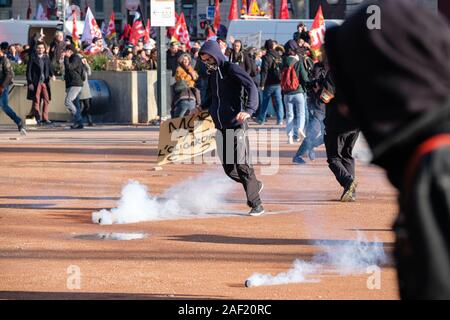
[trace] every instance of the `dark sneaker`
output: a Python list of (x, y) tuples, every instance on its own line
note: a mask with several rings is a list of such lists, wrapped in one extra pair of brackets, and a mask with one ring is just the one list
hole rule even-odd
[(294, 157), (292, 161), (294, 162), (292, 163), (299, 164), (306, 164), (306, 162), (300, 157)]
[(82, 129), (84, 128), (83, 124), (75, 124), (70, 127), (72, 129)]
[(355, 192), (357, 185), (357, 183), (354, 179), (350, 185), (345, 188), (343, 193), (341, 197), (341, 202), (351, 202), (352, 200), (353, 193)]
[(22, 136), (26, 136), (27, 134), (27, 132), (24, 126), (22, 121), (21, 121), (18, 126), (18, 130), (19, 132)]
[(261, 206), (263, 205), (259, 205), (257, 206), (252, 208), (250, 212), (249, 213), (250, 216), (259, 216), (263, 214), (265, 213), (263, 212), (265, 212), (263, 207)]

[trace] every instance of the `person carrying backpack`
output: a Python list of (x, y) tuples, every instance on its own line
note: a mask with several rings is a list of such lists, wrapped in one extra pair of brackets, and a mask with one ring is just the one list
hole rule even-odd
[(282, 72), (281, 88), (284, 95), (284, 102), (286, 109), (286, 131), (288, 138), (288, 144), (293, 144), (294, 140), (299, 141), (305, 139), (304, 127), (305, 129), (306, 113), (305, 84), (309, 81), (307, 71), (306, 71), (301, 57), (297, 56), (297, 47), (294, 40), (289, 40), (285, 45), (285, 56), (283, 57)]
[(261, 76), (260, 87), (263, 92), (263, 95), (261, 107), (257, 120), (258, 124), (265, 124), (267, 113), (269, 102), (274, 96), (275, 103), (274, 107), (277, 114), (277, 125), (282, 125), (284, 116), (284, 110), (281, 91), (281, 79), (282, 57), (275, 50), (275, 43), (271, 40), (267, 40), (265, 43), (265, 48), (267, 52), (262, 59)]

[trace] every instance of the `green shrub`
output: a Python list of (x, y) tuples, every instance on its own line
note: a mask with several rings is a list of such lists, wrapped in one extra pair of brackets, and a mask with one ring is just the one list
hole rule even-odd
[(105, 71), (106, 69), (107, 64), (109, 60), (106, 54), (98, 54), (97, 55), (91, 56), (89, 57), (88, 61), (93, 71)]
[(21, 76), (26, 74), (27, 65), (23, 63), (19, 64), (15, 63), (12, 64), (14, 73), (17, 76)]

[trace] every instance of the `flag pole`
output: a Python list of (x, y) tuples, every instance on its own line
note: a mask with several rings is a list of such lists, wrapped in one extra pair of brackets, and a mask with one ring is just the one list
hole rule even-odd
[(66, 0), (62, 0), (62, 10), (63, 26), (63, 34), (65, 34), (65, 30), (66, 14)]

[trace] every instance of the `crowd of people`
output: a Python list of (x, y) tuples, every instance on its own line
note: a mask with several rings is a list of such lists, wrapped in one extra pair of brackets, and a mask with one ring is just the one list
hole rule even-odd
[[(306, 26), (301, 22), (291, 39), (283, 45), (274, 40), (267, 40), (262, 48), (256, 48), (251, 46), (245, 47), (241, 40), (230, 37), (229, 43), (223, 38), (218, 37), (215, 41), (219, 44), (222, 53), (228, 63), (238, 65), (252, 78), (259, 92), (259, 102), (257, 110), (252, 114), (253, 120), (260, 125), (264, 125), (268, 117), (275, 116), (277, 126), (284, 126), (286, 131), (286, 140), (288, 144), (300, 143), (301, 145), (292, 162), (298, 164), (305, 164), (308, 157), (312, 162), (316, 157), (314, 149), (324, 143), (324, 124), (325, 112), (324, 89), (327, 84), (327, 66), (310, 47), (311, 38)], [(172, 94), (171, 117), (177, 117), (184, 116), (208, 98), (208, 67), (198, 56), (202, 44), (197, 40), (187, 52), (185, 46), (174, 40), (169, 46), (167, 53), (167, 69), (171, 72), (173, 84), (171, 88)], [(271, 104), (276, 114), (268, 113)]]
[(65, 80), (67, 93), (64, 104), (73, 116), (72, 129), (82, 129), (85, 122), (90, 126), (94, 125), (91, 112), (91, 94), (87, 78), (91, 75), (90, 61), (98, 55), (104, 55), (110, 60), (120, 60), (129, 61), (130, 70), (156, 70), (158, 65), (155, 42), (152, 38), (144, 45), (142, 38), (135, 46), (126, 41), (114, 41), (109, 46), (103, 38), (94, 38), (91, 43), (84, 43), (74, 42), (72, 38), (58, 30), (48, 46), (43, 34), (35, 34), (28, 45), (1, 43), (1, 81), (0, 85), (1, 101), (0, 105), (5, 112), (17, 125), (21, 134), (26, 135), (26, 129), (24, 120), (17, 116), (8, 103), (8, 88), (12, 85), (15, 66), (23, 66), (28, 86), (27, 99), (32, 101), (30, 111), (26, 118), (35, 118), (37, 125), (44, 126), (53, 124), (48, 117), (49, 111), (49, 104), (51, 100), (51, 80), (61, 77)]

